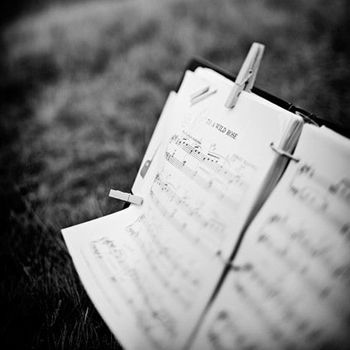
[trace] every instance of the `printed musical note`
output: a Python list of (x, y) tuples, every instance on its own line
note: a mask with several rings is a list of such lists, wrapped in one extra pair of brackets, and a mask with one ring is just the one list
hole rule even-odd
[[(138, 326), (144, 331), (145, 335), (152, 343), (155, 349), (166, 349), (169, 339), (174, 339), (178, 336), (177, 324), (174, 317), (169, 309), (169, 305), (165, 304), (163, 299), (158, 297), (152, 286), (156, 279), (171, 296), (174, 303), (175, 301), (185, 309), (190, 307), (193, 303), (193, 297), (200, 287), (196, 269), (187, 256), (180, 256), (163, 242), (161, 238), (143, 214), (126, 228), (136, 245), (118, 246), (111, 238), (103, 237), (90, 243), (90, 253), (97, 258), (98, 265), (104, 275), (108, 276), (113, 288), (112, 292), (122, 299), (137, 316)], [(152, 281), (147, 282), (141, 271), (152, 270)], [(136, 256), (144, 264), (141, 270), (135, 267), (133, 260)], [(131, 256), (129, 250), (137, 248)], [(85, 254), (86, 259), (91, 263), (91, 259)], [(134, 289), (138, 293), (129, 293)]]
[(350, 180), (346, 178), (340, 179), (339, 181), (329, 180), (323, 175), (318, 174), (312, 167), (306, 164), (302, 164), (295, 173), (290, 184), (290, 192), (304, 204), (330, 221), (336, 226), (338, 231), (345, 233), (350, 224), (350, 221), (343, 221), (348, 218), (347, 212), (348, 214), (350, 211)]
[(230, 313), (226, 310), (220, 310), (211, 324), (207, 334), (208, 340), (210, 342), (213, 349), (222, 350), (230, 350), (233, 348), (243, 348), (248, 345), (247, 340), (244, 336), (244, 333), (240, 332), (236, 321), (231, 317)]
[[(157, 274), (158, 278), (167, 290), (168, 289), (173, 294), (174, 298), (178, 298), (179, 302), (188, 307), (191, 302), (190, 297), (193, 292), (193, 289), (198, 288), (199, 282), (196, 276), (196, 271), (190, 269), (189, 260), (182, 257), (180, 258), (170, 247), (165, 244), (157, 234), (157, 231), (146, 217), (142, 215), (133, 223), (126, 228), (134, 239), (141, 253), (145, 258), (151, 269)], [(178, 279), (186, 280), (188, 284), (188, 288), (178, 289)], [(172, 280), (169, 280), (169, 272), (172, 276)]]
[[(331, 239), (320, 239), (323, 234), (321, 231), (318, 237), (310, 234), (310, 226), (300, 223), (291, 223), (288, 216), (280, 216), (274, 213), (266, 221), (259, 230), (257, 242), (265, 246), (269, 253), (275, 255), (281, 264), (285, 264), (288, 271), (293, 271), (303, 277), (304, 283), (314, 289), (316, 295), (323, 298), (331, 294), (332, 288), (336, 281), (340, 281), (350, 287), (350, 257), (345, 260), (340, 261), (334, 254), (334, 250), (337, 245), (341, 246), (344, 244), (341, 237)], [(322, 271), (322, 275), (315, 273), (315, 266), (321, 267)], [(283, 234), (285, 239), (278, 239)], [(326, 278), (319, 278), (323, 275)]]
[(332, 183), (329, 187), (329, 191), (340, 198), (346, 202), (349, 207), (350, 205), (350, 179), (343, 179), (338, 182), (339, 183), (333, 184)]
[(208, 209), (208, 205), (202, 203), (202, 202), (186, 196), (185, 192), (175, 188), (169, 178), (165, 181), (166, 172), (156, 175), (150, 191), (150, 195), (155, 206), (174, 228), (182, 235), (193, 244), (197, 245), (206, 254), (214, 252), (213, 247), (218, 247), (228, 233), (227, 230), (227, 225), (217, 212)]
[[(129, 261), (128, 257), (125, 253), (124, 247), (117, 247), (112, 239), (105, 237), (99, 239), (90, 243), (91, 251), (98, 259), (98, 265), (109, 278), (113, 293), (123, 300), (128, 307), (138, 316), (136, 320), (139, 326), (143, 331), (145, 335), (153, 345), (155, 349), (165, 349), (167, 340), (164, 337), (164, 332), (170, 340), (176, 337), (176, 323), (173, 317), (159, 299), (156, 301), (153, 296), (149, 294), (150, 290), (144, 282), (143, 277), (133, 266), (132, 261)], [(133, 289), (137, 289), (137, 294), (130, 292), (130, 281), (132, 281)], [(89, 261), (89, 257), (84, 252), (85, 261)], [(105, 298), (111, 298), (106, 293)], [(99, 276), (98, 272), (95, 276)]]
[(204, 151), (201, 142), (187, 135), (187, 137), (181, 137), (174, 135), (171, 139), (165, 154), (165, 159), (172, 165), (192, 180), (199, 186), (213, 194), (217, 199), (234, 208), (242, 201), (244, 196), (247, 192), (248, 184), (256, 170), (254, 166), (238, 156), (234, 154), (224, 157), (212, 151)]

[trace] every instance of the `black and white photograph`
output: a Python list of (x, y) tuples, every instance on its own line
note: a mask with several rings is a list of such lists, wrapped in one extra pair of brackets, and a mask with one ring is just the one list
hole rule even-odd
[(13, 0), (0, 4), (0, 73), (0, 349), (95, 350), (350, 350), (350, 2), (343, 0), (29, 0)]

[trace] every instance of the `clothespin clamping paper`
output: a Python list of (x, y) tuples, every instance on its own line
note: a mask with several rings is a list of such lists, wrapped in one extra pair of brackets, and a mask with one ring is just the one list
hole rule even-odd
[(199, 102), (216, 93), (217, 91), (217, 89), (213, 88), (208, 85), (195, 92), (191, 95), (190, 100), (191, 106)]
[(242, 66), (236, 79), (233, 87), (225, 104), (226, 107), (232, 109), (236, 104), (239, 96), (242, 91), (250, 92), (254, 84), (257, 74), (262, 58), (265, 46), (259, 43), (253, 43), (247, 56)]
[(110, 197), (127, 202), (131, 204), (137, 205), (141, 206), (143, 202), (143, 198), (132, 194), (131, 193), (127, 193), (117, 190), (110, 189), (109, 196)]

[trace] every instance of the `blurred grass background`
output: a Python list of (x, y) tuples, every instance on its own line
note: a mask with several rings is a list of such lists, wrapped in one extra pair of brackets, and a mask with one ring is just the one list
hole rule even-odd
[(176, 85), (187, 62), (193, 56), (200, 56), (234, 73), (238, 70), (252, 42), (259, 41), (267, 46), (256, 85), (280, 97), (307, 109), (322, 117), (350, 127), (349, 78), (349, 2), (345, 0), (326, 1), (234, 0), (189, 0), (143, 1), (127, 0), (53, 1), (33, 0), (23, 4), (17, 0), (9, 10), (2, 12), (1, 51), (0, 183), (1, 204), (0, 285), (0, 337), (3, 348), (42, 349), (119, 349), (118, 345), (88, 299), (75, 273), (61, 237), (59, 229), (119, 210), (123, 205), (107, 198), (110, 187), (129, 190), (167, 95)]

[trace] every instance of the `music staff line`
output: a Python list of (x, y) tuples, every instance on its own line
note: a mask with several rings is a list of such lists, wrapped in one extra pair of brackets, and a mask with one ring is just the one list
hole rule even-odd
[[(258, 243), (263, 244), (268, 250), (269, 254), (275, 255), (280, 262), (287, 265), (287, 271), (296, 273), (303, 277), (304, 284), (309, 286), (316, 296), (321, 300), (326, 299), (333, 305), (333, 309), (337, 309), (337, 301), (335, 296), (328, 298), (332, 293), (336, 280), (343, 284), (343, 289), (350, 287), (350, 263), (335, 266), (334, 262), (330, 261), (325, 254), (327, 250), (323, 248), (321, 249), (312, 249), (312, 243), (308, 241), (301, 236), (303, 232), (295, 229), (289, 226), (281, 219), (274, 215), (267, 222), (260, 230), (258, 238)], [(312, 278), (308, 273), (310, 266), (304, 264), (302, 258), (303, 254), (307, 261), (321, 261), (323, 266), (323, 271), (328, 275), (327, 280), (334, 281), (329, 283), (325, 284)], [(293, 245), (288, 244), (288, 248), (278, 248), (271, 237), (272, 229), (279, 233), (283, 232), (287, 233)], [(344, 318), (349, 317), (343, 314), (344, 309), (337, 311), (339, 317)], [(294, 258), (290, 255), (289, 251), (297, 249), (297, 253), (293, 254)], [(274, 228), (269, 228), (272, 224), (277, 226)]]
[[(241, 298), (248, 306), (254, 310), (254, 314), (261, 320), (269, 334), (271, 335), (273, 339), (277, 340), (281, 340), (283, 333), (279, 328), (279, 326), (269, 318), (269, 312), (264, 311), (263, 304), (256, 298), (257, 294), (253, 295), (242, 283), (235, 281), (234, 285), (235, 291), (239, 294)], [(257, 285), (258, 288), (261, 286)], [(259, 289), (255, 290), (259, 291)], [(260, 292), (261, 294), (261, 289)]]
[(247, 337), (244, 332), (239, 326), (239, 322), (231, 317), (231, 314), (225, 309), (221, 309), (217, 314), (215, 318), (210, 325), (207, 334), (208, 339), (212, 346), (213, 350), (229, 350), (233, 348), (242, 349), (248, 349), (249, 346), (253, 349), (257, 348), (257, 344), (252, 345), (252, 339)]
[[(119, 283), (118, 286), (115, 283), (117, 280), (111, 268), (108, 264), (103, 258), (102, 254), (97, 255), (99, 259), (98, 264), (102, 270), (107, 271), (110, 280), (116, 293), (133, 309), (136, 314), (140, 314), (140, 310), (136, 306), (134, 301), (126, 291), (127, 290), (123, 287), (123, 283)], [(147, 336), (158, 349), (162, 349), (159, 345), (152, 337), (149, 333), (149, 325), (145, 322), (144, 318), (137, 317), (137, 321), (140, 326), (144, 331)], [(147, 295), (140, 290), (144, 305), (147, 305), (151, 315), (154, 312), (149, 302)], [(132, 277), (129, 272), (130, 270), (128, 266), (123, 261), (119, 259), (118, 262), (122, 267), (123, 272)], [(98, 249), (95, 244), (97, 242), (92, 242), (91, 246), (94, 254), (98, 251)], [(98, 241), (107, 240), (109, 240), (104, 237)], [(110, 304), (113, 305), (113, 301), (110, 300)], [(112, 261), (109, 262), (114, 265)], [(116, 256), (113, 257), (116, 258)]]
[[(193, 275), (191, 279), (191, 269), (190, 271), (186, 262), (181, 267), (180, 261), (169, 253), (169, 248), (167, 247), (160, 241), (159, 236), (155, 232), (155, 230), (147, 220), (145, 215), (143, 213), (135, 222), (127, 227), (127, 230), (134, 227), (135, 224), (138, 224), (146, 228), (146, 236), (151, 237), (151, 240), (155, 247), (157, 252), (161, 255), (164, 256), (173, 269), (179, 270), (179, 271), (183, 277), (187, 277), (193, 282), (196, 287), (197, 285), (197, 281), (195, 281)], [(134, 237), (139, 237), (139, 233), (142, 231), (136, 232), (138, 231), (134, 232), (133, 231)]]
[[(192, 290), (198, 287), (199, 281), (192, 275), (191, 271), (180, 266), (179, 263), (174, 263), (169, 255), (163, 249), (163, 252), (157, 250), (153, 252), (146, 247), (145, 242), (139, 239), (138, 231), (137, 233), (131, 224), (127, 230), (132, 236), (135, 240), (138, 247), (141, 253), (145, 258), (151, 269), (157, 276), (163, 287), (167, 289), (180, 303), (185, 308), (190, 306), (191, 302), (189, 295), (191, 295), (191, 290), (186, 291), (185, 289), (180, 290), (170, 282), (168, 278), (159, 268), (160, 261), (156, 262), (155, 259), (158, 258), (162, 254), (166, 254), (169, 258), (169, 262), (172, 268), (180, 273), (182, 281), (184, 280), (188, 280)], [(150, 234), (149, 230), (146, 234)]]
[(186, 229), (186, 223), (182, 222), (179, 221), (172, 213), (167, 210), (166, 210), (153, 190), (151, 188), (150, 193), (150, 195), (155, 206), (158, 210), (163, 216), (164, 218), (168, 219), (168, 220), (172, 226), (178, 232), (187, 240), (188, 240), (192, 243), (196, 244), (201, 248), (205, 250), (206, 250), (206, 246), (203, 245), (198, 237), (194, 236), (192, 232), (191, 231)]
[[(193, 244), (201, 250), (203, 254), (217, 254), (212, 247), (215, 246), (219, 246), (224, 239), (225, 235), (225, 225), (213, 217), (206, 219), (195, 209), (177, 195), (167, 186), (166, 189), (162, 189), (162, 184), (161, 180), (156, 180), (152, 186), (149, 193), (154, 206), (177, 232), (188, 241)], [(164, 205), (164, 201), (173, 202), (175, 205), (168, 210)], [(161, 196), (166, 196), (166, 198), (162, 200)]]
[[(218, 200), (226, 202), (226, 205), (236, 207), (242, 200), (248, 189), (248, 183), (256, 169), (253, 165), (236, 155), (231, 155), (231, 160), (209, 151), (205, 153), (201, 150), (201, 144), (197, 141), (193, 141), (194, 145), (190, 144), (188, 138), (181, 138), (175, 134), (171, 139), (165, 153), (165, 158), (168, 162), (187, 176), (195, 181), (200, 187), (213, 194)], [(229, 167), (225, 166), (224, 163), (231, 163)], [(182, 154), (182, 150), (187, 157)]]
[(299, 166), (291, 181), (290, 187), (292, 191), (296, 183), (300, 182), (303, 178), (307, 183), (315, 184), (317, 188), (321, 189), (325, 197), (331, 198), (337, 200), (342, 201), (345, 206), (350, 207), (350, 179), (345, 177), (335, 182), (328, 179), (324, 176), (320, 174), (316, 173), (312, 166), (305, 163)]
[[(282, 218), (277, 215), (273, 215), (263, 227), (261, 228), (259, 236), (259, 242), (269, 244), (276, 254), (287, 259), (290, 267), (300, 266), (300, 259), (296, 260), (291, 259), (291, 257), (287, 257), (289, 248), (280, 249), (273, 245), (273, 241), (269, 237), (269, 231), (268, 227), (274, 224), (279, 232), (284, 232), (288, 234), (290, 241), (294, 243), (293, 247), (299, 249), (301, 254), (309, 258), (317, 259), (322, 262), (324, 270), (328, 270), (330, 275), (336, 278), (340, 276), (340, 267), (335, 265), (333, 261), (327, 256), (327, 251), (330, 249), (326, 247), (320, 248), (313, 248), (314, 244), (310, 240), (306, 238), (306, 232), (301, 229), (297, 229), (287, 224), (284, 218)], [(343, 279), (350, 282), (350, 265), (342, 272), (349, 271), (344, 275), (348, 278)], [(300, 267), (299, 272), (304, 273), (305, 271), (303, 267)]]
[[(116, 282), (115, 275), (112, 271), (117, 271), (121, 268), (124, 273), (129, 276), (138, 290), (142, 299), (142, 307), (147, 306), (147, 311), (143, 311), (138, 308), (133, 300), (122, 286), (122, 283), (112, 283), (114, 289), (122, 298), (135, 312), (138, 316), (136, 320), (145, 333), (147, 337), (157, 349), (162, 350), (166, 349), (165, 348), (166, 339), (164, 345), (152, 333), (152, 328), (154, 328), (154, 322), (161, 324), (163, 329), (167, 330), (168, 337), (176, 337), (176, 330), (173, 322), (170, 321), (158, 316), (167, 312), (160, 307), (160, 302), (158, 299), (156, 307), (151, 301), (146, 290), (144, 288), (141, 282), (141, 279), (137, 272), (118, 255), (113, 254), (116, 248), (113, 241), (107, 238), (104, 239), (106, 240), (100, 239), (101, 242), (92, 242), (93, 245), (97, 243), (105, 245), (109, 249), (112, 259), (108, 259), (109, 264), (103, 259), (101, 259), (102, 255), (98, 259), (98, 263), (103, 270), (107, 270), (110, 277), (110, 281)], [(114, 261), (115, 258), (118, 262), (117, 266)], [(91, 250), (96, 251), (96, 247)], [(113, 269), (108, 265), (112, 265)]]
[[(253, 267), (250, 269), (239, 271), (241, 274), (241, 276), (245, 276), (252, 282), (255, 287), (252, 289), (260, 291), (261, 296), (263, 300), (267, 300), (274, 301), (283, 311), (283, 321), (288, 322), (292, 321), (292, 319), (296, 317), (294, 310), (291, 305), (293, 304), (288, 301), (283, 299), (281, 292), (277, 288), (275, 282), (272, 286), (267, 279), (263, 277), (263, 271), (257, 272), (258, 265), (257, 267)], [(241, 285), (238, 286), (236, 282), (235, 287), (239, 292), (244, 294), (243, 286)], [(303, 320), (299, 320), (300, 324), (304, 321)]]
[[(136, 306), (133, 299), (131, 298), (129, 293), (127, 293), (122, 283), (116, 284), (117, 280), (111, 270), (107, 263), (102, 259), (103, 255), (99, 252), (97, 247), (93, 246), (96, 241), (90, 243), (91, 253), (98, 259), (97, 264), (103, 271), (107, 271), (110, 280), (115, 291), (136, 314), (140, 315), (140, 310)], [(100, 286), (101, 282), (93, 271), (89, 258), (82, 249), (81, 254), (86, 264), (89, 268), (95, 281), (97, 286), (98, 286), (111, 307), (112, 307), (117, 315), (119, 311), (115, 306), (112, 298), (107, 294), (105, 289)], [(150, 327), (144, 318), (139, 317), (137, 320), (138, 325), (143, 329), (147, 337), (152, 343), (156, 349), (162, 350), (166, 349), (150, 334)], [(103, 237), (97, 241), (102, 241), (107, 238)]]
[(169, 144), (173, 143), (178, 146), (188, 154), (212, 170), (217, 174), (225, 178), (228, 183), (235, 183), (240, 186), (244, 186), (246, 185), (240, 177), (236, 174), (229, 170), (230, 166), (225, 166), (224, 162), (225, 163), (230, 163), (239, 162), (241, 170), (247, 169), (256, 170), (255, 166), (251, 164), (237, 155), (232, 153), (230, 161), (221, 155), (215, 153), (211, 151), (203, 152), (201, 143), (197, 141), (192, 141), (196, 145), (191, 145), (189, 140), (185, 137), (181, 137), (178, 135), (173, 135), (171, 139)]
[(199, 174), (199, 171), (191, 169), (187, 164), (187, 161), (181, 161), (173, 155), (166, 151), (165, 155), (165, 159), (172, 165), (183, 173), (183, 174), (192, 179), (202, 188), (210, 192), (220, 201), (225, 202), (229, 206), (235, 208), (239, 205), (237, 199), (233, 201), (232, 196), (225, 195), (224, 191), (218, 189), (215, 185), (215, 181), (217, 184), (217, 180), (207, 179)]
[[(206, 232), (215, 233), (215, 242), (210, 242), (209, 245), (215, 244), (217, 241), (221, 241), (225, 233), (226, 228), (224, 223), (214, 217), (214, 214), (206, 215), (202, 214), (203, 212), (203, 205), (191, 205), (188, 198), (179, 195), (172, 185), (164, 180), (162, 178), (159, 173), (156, 176), (151, 188), (154, 194), (156, 193), (165, 195), (167, 198), (167, 202), (176, 204), (174, 207), (176, 211), (180, 209), (192, 220), (194, 220), (200, 226), (201, 232)], [(212, 234), (210, 237), (213, 238)]]
[[(279, 330), (277, 325), (281, 322), (285, 325), (289, 325), (290, 328), (294, 330), (295, 334), (303, 338), (306, 343), (316, 341), (323, 341), (319, 338), (322, 334), (321, 328), (313, 328), (311, 323), (294, 309), (291, 302), (285, 299), (281, 293), (276, 288), (269, 286), (268, 282), (255, 269), (251, 269), (245, 274), (253, 284), (249, 287), (242, 281), (234, 281), (234, 287), (236, 290), (246, 302), (248, 304), (254, 308), (254, 314), (257, 314), (268, 328), (271, 334), (276, 341), (281, 341), (285, 344), (286, 341), (290, 342), (291, 339), (284, 338), (283, 333)], [(270, 306), (264, 311), (263, 305), (267, 305), (266, 300), (270, 300), (270, 302), (274, 302), (277, 307), (272, 308), (281, 312), (277, 319), (274, 320), (270, 319)], [(256, 291), (260, 291), (260, 300), (257, 296)], [(250, 291), (254, 291), (254, 293), (250, 293)], [(264, 303), (261, 302), (262, 299)]]

